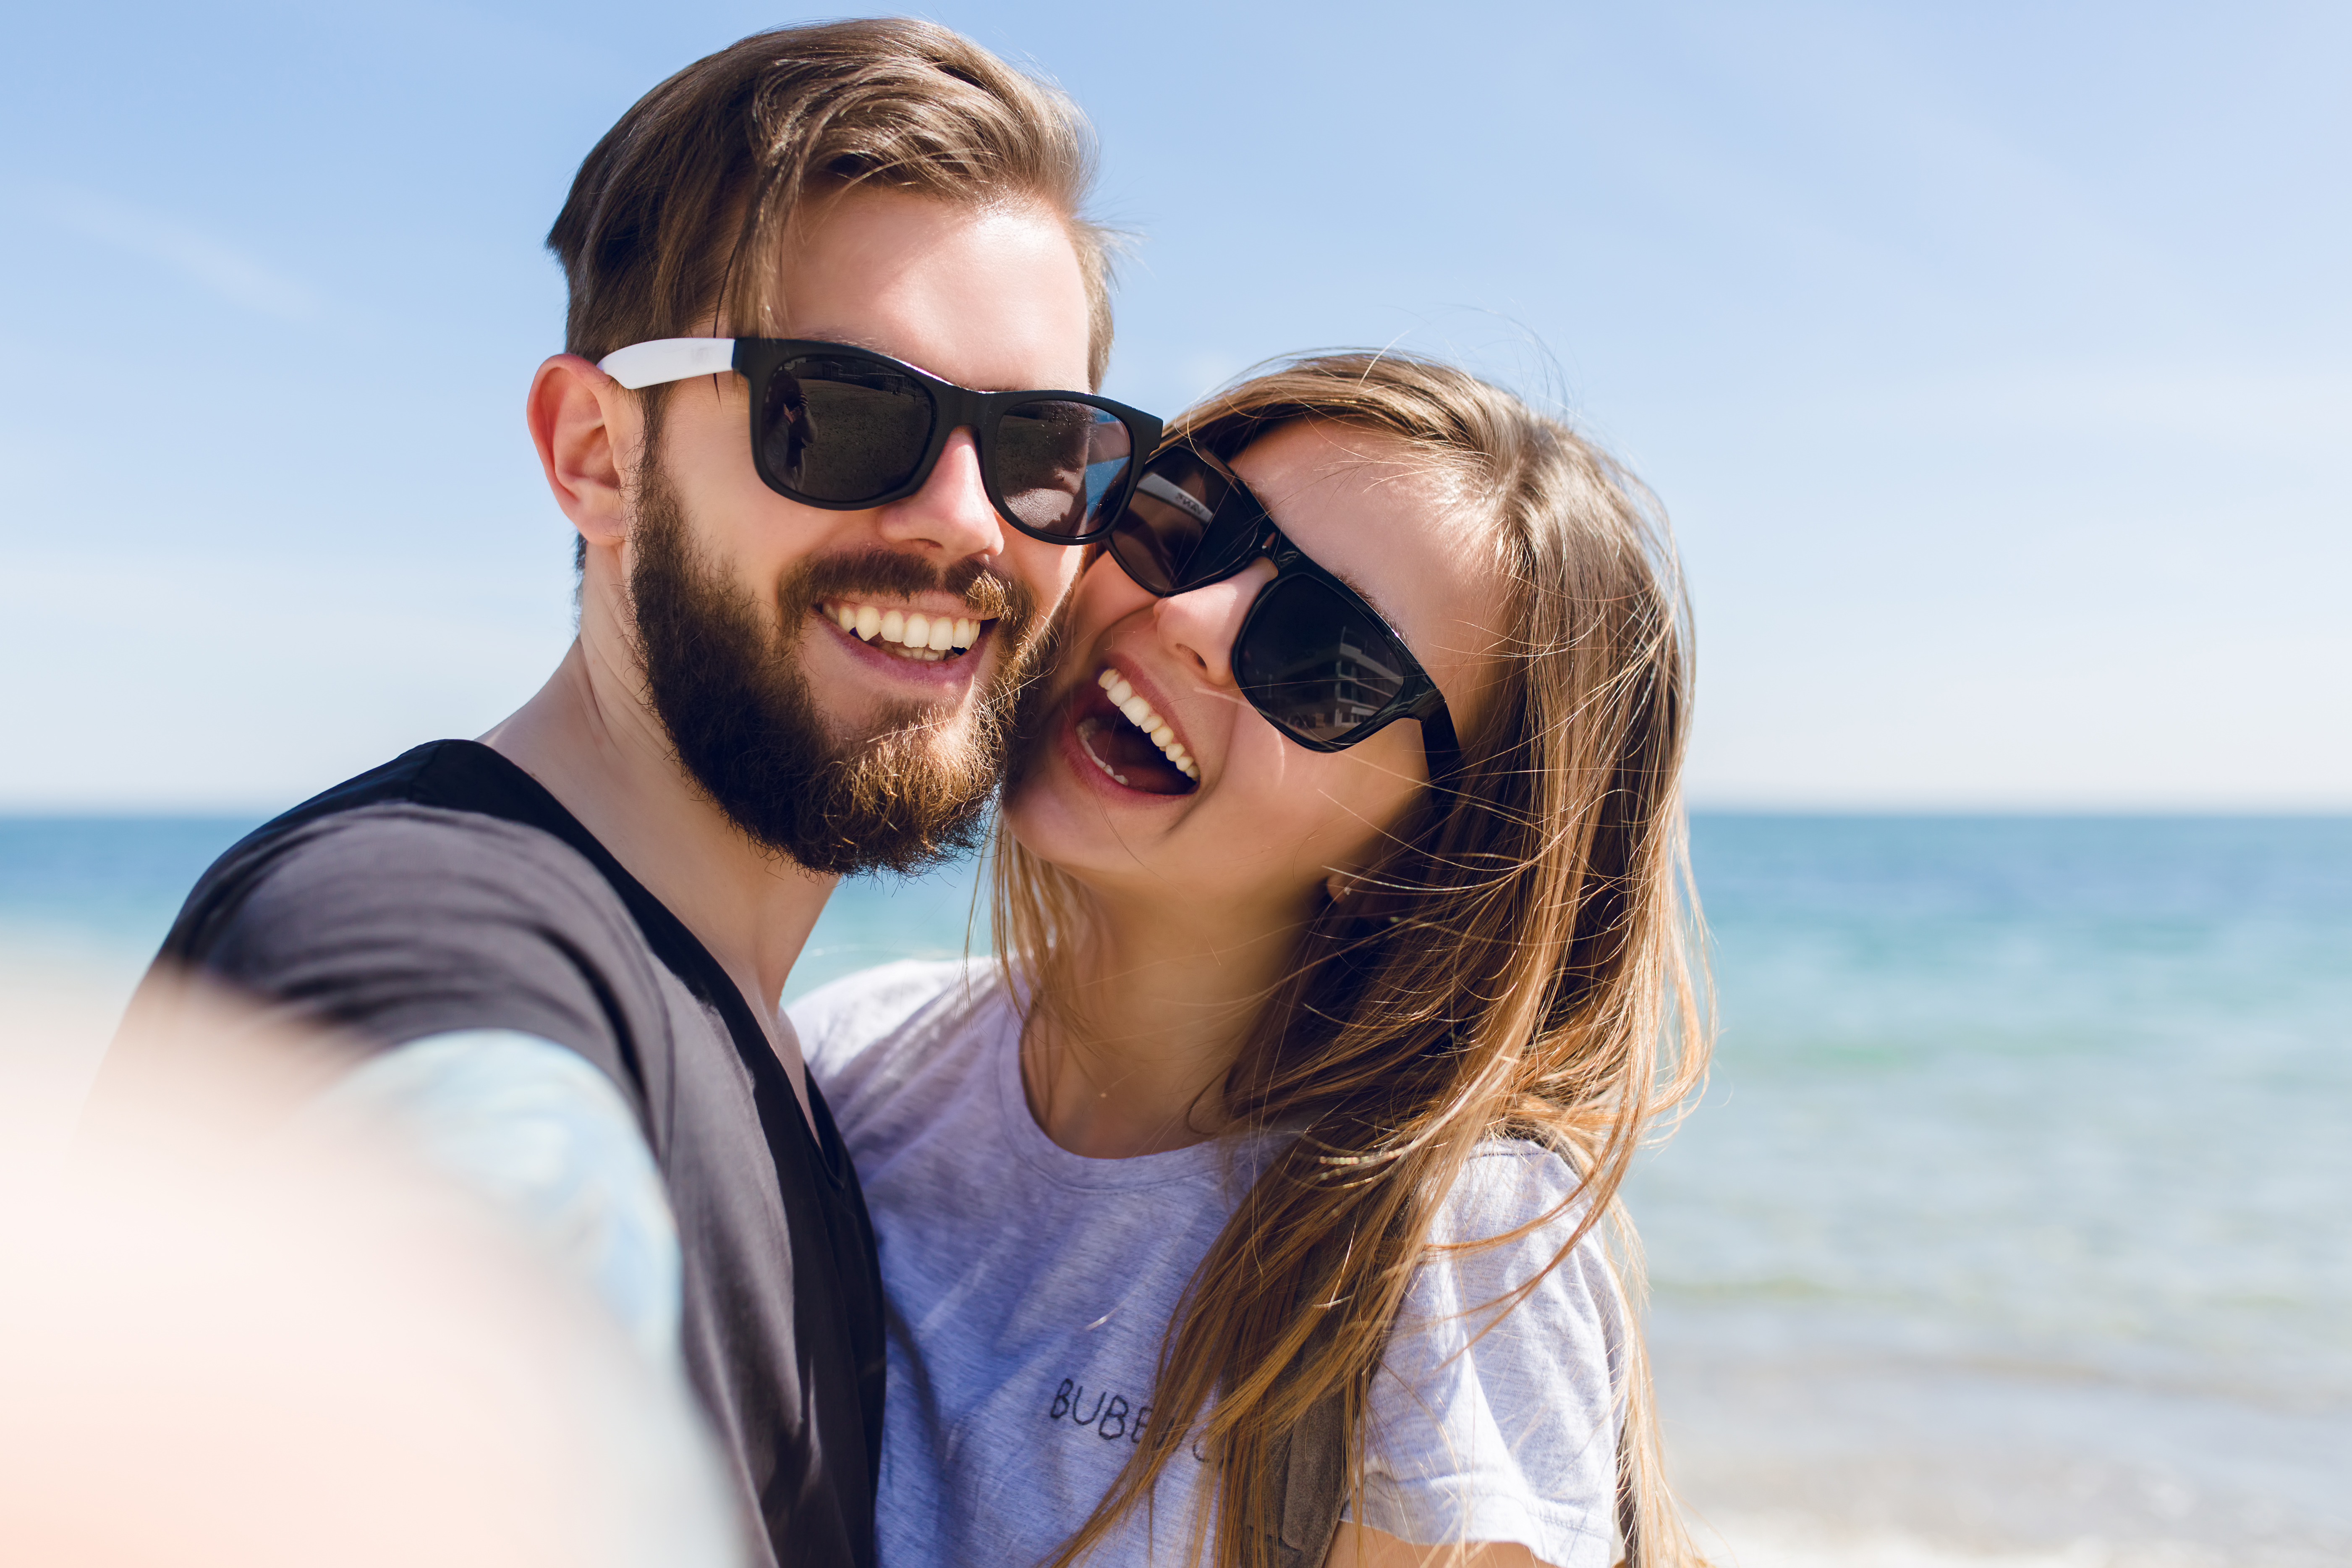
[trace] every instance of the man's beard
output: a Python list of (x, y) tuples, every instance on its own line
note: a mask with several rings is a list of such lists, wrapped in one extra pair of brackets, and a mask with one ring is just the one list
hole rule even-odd
[[(1004, 763), (1017, 710), (1053, 640), (1026, 586), (969, 562), (942, 574), (909, 555), (881, 549), (809, 560), (778, 588), (772, 623), (751, 595), (696, 552), (674, 491), (649, 456), (635, 486), (630, 594), (650, 700), (688, 773), (749, 839), (815, 872), (913, 871), (976, 847)], [(886, 703), (861, 734), (840, 734), (818, 708), (797, 650), (816, 606), (827, 599), (897, 598), (944, 589), (995, 621), (998, 668), (964, 713), (953, 701)]]

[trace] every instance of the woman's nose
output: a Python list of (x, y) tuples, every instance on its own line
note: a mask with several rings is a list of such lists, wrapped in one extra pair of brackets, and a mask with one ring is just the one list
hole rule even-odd
[(1163, 646), (1180, 659), (1190, 658), (1213, 685), (1232, 686), (1232, 647), (1253, 603), (1277, 574), (1271, 560), (1261, 558), (1234, 576), (1160, 600), (1155, 609), (1155, 625)]

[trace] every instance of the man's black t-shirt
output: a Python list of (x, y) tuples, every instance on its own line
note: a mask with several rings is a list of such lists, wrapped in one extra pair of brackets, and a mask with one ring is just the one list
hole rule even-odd
[(572, 1049), (604, 1071), (634, 1110), (666, 1183), (683, 1251), (683, 1352), (753, 1524), (752, 1552), (782, 1565), (870, 1565), (886, 1358), (877, 1247), (859, 1186), (817, 1086), (807, 1086), (817, 1134), (799, 1110), (789, 1077), (740, 991), (699, 942), (533, 779), (491, 749), (448, 740), (422, 746), (288, 813), (234, 846), (197, 883), (157, 962), (195, 970), (298, 1018), (331, 1023), (347, 1037), (385, 1047), (441, 1032), (491, 1028), (523, 1031)]

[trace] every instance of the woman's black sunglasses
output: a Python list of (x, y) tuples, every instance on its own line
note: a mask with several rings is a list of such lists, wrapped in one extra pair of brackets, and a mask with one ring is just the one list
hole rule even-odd
[(638, 343), (604, 357), (598, 367), (631, 389), (733, 370), (750, 384), (751, 447), (757, 471), (766, 486), (793, 500), (827, 510), (857, 510), (898, 500), (921, 489), (953, 429), (973, 430), (984, 489), (996, 510), (1020, 531), (1054, 543), (1078, 544), (1098, 538), (1130, 494), (1139, 458), (1159, 444), (1161, 424), (1149, 414), (1090, 394), (1063, 391), (975, 392), (870, 350), (824, 341), (687, 337)]
[(1277, 574), (1254, 601), (1234, 640), (1231, 661), (1238, 686), (1255, 707), (1288, 738), (1311, 750), (1332, 752), (1356, 744), (1398, 719), (1420, 720), (1431, 778), (1443, 779), (1458, 763), (1457, 739), (1442, 694), (1397, 632), (1351, 587), (1313, 561), (1283, 534), (1259, 501), (1223, 462), (1180, 445), (1159, 454), (1145, 466), (1131, 497), (1108, 525), (1107, 550), (1131, 579), (1156, 596), (1170, 597), (1235, 575), (1261, 557), (1271, 558)]

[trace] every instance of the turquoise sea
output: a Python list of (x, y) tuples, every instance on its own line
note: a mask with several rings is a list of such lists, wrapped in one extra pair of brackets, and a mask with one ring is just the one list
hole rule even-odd
[[(1706, 816), (1694, 824), (1694, 852), (1712, 935), (1721, 1034), (1711, 1085), (1676, 1136), (1648, 1156), (1629, 1190), (1653, 1278), (1652, 1344), (1674, 1465), (1686, 1495), (1742, 1563), (2288, 1565), (2352, 1563), (2352, 819)], [(0, 983), (68, 1021), (5, 1048), (55, 1121), (189, 882), (246, 821), (0, 818)], [(816, 931), (794, 989), (890, 956), (961, 952), (972, 921), (969, 867), (912, 883), (848, 883)], [(46, 1135), (21, 1109), (0, 1131)]]

